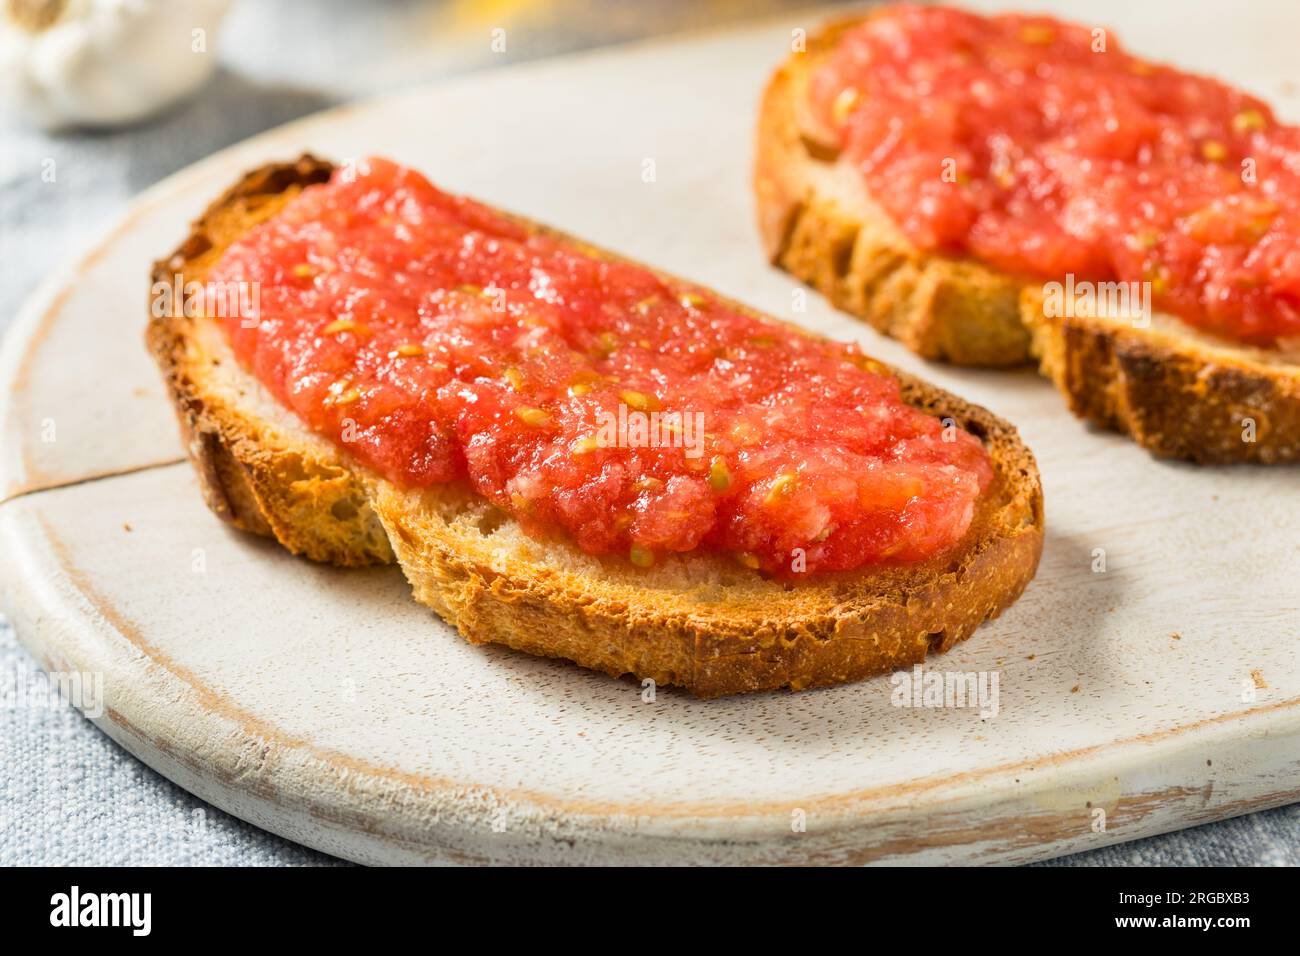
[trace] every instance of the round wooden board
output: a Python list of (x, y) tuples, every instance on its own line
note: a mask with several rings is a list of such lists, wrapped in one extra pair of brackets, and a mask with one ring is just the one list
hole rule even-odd
[[(15, 324), (0, 358), (0, 595), (21, 639), (50, 671), (102, 673), (105, 699), (96, 723), (138, 757), (205, 800), (283, 836), (361, 862), (633, 863), (1027, 861), (1292, 801), (1300, 791), (1300, 548), (1296, 469), (1201, 469), (1155, 462), (1122, 438), (1091, 432), (1070, 418), (1052, 388), (1029, 373), (982, 373), (927, 366), (812, 298), (794, 315), (791, 281), (765, 267), (753, 234), (747, 168), (754, 93), (788, 41), (790, 23), (516, 68), (320, 115), (223, 152), (153, 188), (103, 242), (45, 285)], [(148, 263), (174, 246), (189, 219), (244, 169), (309, 149), (334, 158), (385, 153), (425, 171), (438, 183), (535, 217), (833, 335), (987, 406), (1018, 424), (1041, 461), (1051, 530), (1039, 576), (1012, 611), (930, 666), (941, 672), (997, 674), (999, 712), (894, 706), (890, 677), (830, 690), (700, 702), (668, 689), (647, 700), (639, 685), (496, 649), (471, 647), (412, 598), (397, 570), (343, 571), (313, 565), (223, 526), (203, 508), (157, 377), (141, 345)], [(581, 122), (564, 104), (578, 103), (604, 123)], [(644, 159), (655, 160), (655, 182), (643, 182)]]

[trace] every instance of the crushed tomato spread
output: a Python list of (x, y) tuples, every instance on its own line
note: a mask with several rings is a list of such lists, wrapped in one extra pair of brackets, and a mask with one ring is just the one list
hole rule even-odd
[(1263, 347), (1300, 341), (1300, 128), (1279, 123), (1265, 102), (1219, 82), (1144, 61), (1126, 53), (1106, 31), (1041, 17), (1006, 15), (989, 18), (950, 9), (903, 6), (876, 14), (846, 32), (810, 81), (810, 115), (864, 174), (869, 192), (919, 248), (969, 254), (1010, 274), (1148, 283), (1153, 304), (1205, 330)]
[(989, 456), (977, 438), (903, 403), (898, 380), (855, 349), (740, 312), (632, 264), (604, 259), (521, 225), (473, 201), (443, 193), (410, 169), (374, 158), (305, 190), (227, 249), (208, 277), (210, 287), (226, 282), (258, 282), (256, 313), (224, 320), (238, 360), (314, 430), (344, 445), (353, 457), (405, 488), (459, 480), (513, 516), (534, 536), (565, 536), (592, 554), (616, 554), (644, 567), (665, 554), (700, 548), (730, 553), (745, 565), (779, 574), (921, 560), (953, 546), (970, 526), (978, 496), (993, 478)]

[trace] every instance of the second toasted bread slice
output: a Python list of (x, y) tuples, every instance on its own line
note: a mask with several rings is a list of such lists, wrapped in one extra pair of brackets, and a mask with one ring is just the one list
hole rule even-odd
[(809, 127), (805, 105), (810, 78), (847, 31), (860, 25), (869, 14), (836, 19), (808, 38), (805, 51), (792, 54), (774, 73), (763, 95), (758, 124), (754, 182), (760, 235), (770, 261), (821, 291), (837, 307), (863, 319), (926, 358), (976, 366), (1008, 366), (1034, 361), (1065, 395), (1072, 411), (1093, 423), (1125, 433), (1156, 455), (1208, 463), (1300, 461), (1300, 356), (1290, 352), (1244, 346), (1198, 330), (1171, 315), (1158, 315), (1145, 327), (1087, 316), (1050, 317), (1042, 309), (1042, 282), (1003, 273), (973, 259), (931, 254), (917, 248), (868, 193), (861, 175)]

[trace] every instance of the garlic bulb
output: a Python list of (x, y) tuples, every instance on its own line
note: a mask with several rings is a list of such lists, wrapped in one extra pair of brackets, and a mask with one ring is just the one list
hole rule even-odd
[(215, 70), (214, 34), (231, 0), (0, 0), (0, 100), (24, 121), (47, 129), (70, 126), (106, 127), (130, 122), (150, 115), (196, 90)]

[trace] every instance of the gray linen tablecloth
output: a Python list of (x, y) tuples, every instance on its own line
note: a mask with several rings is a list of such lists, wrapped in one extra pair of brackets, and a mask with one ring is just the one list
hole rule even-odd
[[(513, 42), (507, 55), (491, 54), (484, 39), (488, 24), (471, 2), (348, 2), (344, 0), (238, 0), (216, 41), (221, 67), (212, 82), (194, 99), (152, 123), (119, 131), (48, 136), (14, 127), (0, 118), (0, 331), (41, 278), (59, 259), (110, 222), (141, 189), (220, 148), (310, 112), (347, 100), (446, 75), (671, 31), (719, 24), (802, 4), (767, 0), (758, 2), (663, 0), (654, 4), (604, 4), (586, 0), (560, 0), (547, 8), (524, 2), (489, 5), (496, 17), (509, 17)], [(211, 808), (141, 764), (73, 711), (0, 707), (0, 864), (162, 864), (318, 865), (338, 862)], [(1300, 805), (1052, 861), (1068, 865), (1133, 864), (1141, 865), (1300, 864)], [(0, 690), (30, 679), (37, 669), (0, 616)], [(38, 172), (48, 156), (58, 162), (58, 188), (42, 181)]]

